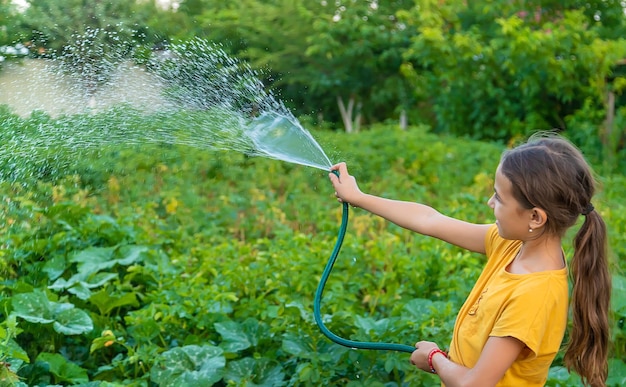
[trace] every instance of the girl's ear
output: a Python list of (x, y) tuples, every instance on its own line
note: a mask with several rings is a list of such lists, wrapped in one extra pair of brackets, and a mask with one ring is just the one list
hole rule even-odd
[(536, 207), (534, 207), (531, 211), (531, 217), (529, 225), (532, 229), (540, 228), (540, 227), (544, 226), (547, 221), (547, 213), (543, 209)]

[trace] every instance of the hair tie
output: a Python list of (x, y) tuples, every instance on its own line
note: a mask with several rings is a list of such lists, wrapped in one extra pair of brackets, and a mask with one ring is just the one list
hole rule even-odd
[(594, 211), (594, 207), (590, 202), (586, 207), (581, 213), (582, 215), (586, 216), (593, 211)]

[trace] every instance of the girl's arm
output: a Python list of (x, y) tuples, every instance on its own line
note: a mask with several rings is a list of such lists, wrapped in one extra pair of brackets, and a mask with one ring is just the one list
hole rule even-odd
[(339, 178), (333, 173), (328, 175), (335, 189), (338, 200), (347, 202), (354, 206), (362, 208), (374, 214), (382, 217), (401, 227), (426, 235), (434, 237), (474, 252), (485, 253), (484, 240), (490, 225), (470, 223), (446, 216), (431, 207), (417, 203), (386, 199), (361, 192), (354, 177), (349, 174), (345, 163), (339, 163), (331, 168), (331, 171), (339, 171)]
[[(432, 357), (432, 365), (444, 384), (448, 387), (480, 386), (484, 387), (495, 386), (502, 378), (504, 374), (518, 357), (525, 346), (524, 343), (513, 337), (490, 337), (485, 345), (478, 361), (475, 366), (471, 369), (455, 363), (438, 353)], [(416, 349), (411, 356), (411, 362), (421, 369), (431, 372), (428, 362), (428, 355), (431, 349), (437, 347), (433, 342), (417, 342)]]

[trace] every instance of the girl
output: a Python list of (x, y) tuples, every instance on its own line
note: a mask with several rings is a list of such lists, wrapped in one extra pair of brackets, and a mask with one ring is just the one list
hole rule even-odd
[(335, 189), (338, 200), (366, 210), (407, 229), (442, 240), (487, 256), (487, 261), (482, 273), (458, 314), (448, 355), (433, 342), (419, 341), (410, 362), (420, 369), (438, 374), (445, 386), (544, 386), (552, 362), (559, 350), (567, 326), (568, 306), (568, 269), (562, 247), (562, 239), (567, 229), (576, 223), (581, 214), (585, 219), (574, 240), (574, 252), (569, 269), (573, 283), (571, 301), (573, 322), (564, 359), (566, 367), (578, 373), (586, 385), (605, 386), (608, 370), (607, 365), (609, 334), (608, 312), (611, 286), (608, 268), (606, 227), (599, 213), (595, 211), (591, 203), (595, 188), (593, 174), (580, 151), (565, 139), (555, 135), (532, 137), (529, 142), (504, 153), (495, 173), (494, 193), (487, 203), (494, 210), (495, 224), (475, 224), (448, 217), (426, 205), (386, 199), (361, 192), (354, 177), (349, 174), (345, 163), (335, 164), (329, 177)]

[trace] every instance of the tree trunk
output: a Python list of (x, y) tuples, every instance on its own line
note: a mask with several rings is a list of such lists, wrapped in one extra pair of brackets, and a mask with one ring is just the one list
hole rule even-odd
[(95, 94), (96, 93), (89, 95), (88, 106), (91, 113), (95, 113), (96, 108), (97, 106), (97, 102)]
[(401, 130), (406, 130), (408, 125), (408, 120), (407, 113), (406, 109), (402, 109), (400, 113), (400, 117), (399, 124)]
[(362, 101), (356, 102), (355, 96), (353, 95), (350, 96), (347, 107), (341, 97), (337, 94), (337, 101), (341, 116), (345, 129), (346, 133), (350, 133), (359, 132), (362, 121)]
[(345, 129), (347, 133), (353, 133), (353, 126), (352, 117), (355, 101), (354, 95), (349, 98), (347, 109), (341, 97), (337, 94), (337, 101), (341, 116)]
[(357, 105), (355, 116), (353, 123), (353, 127), (355, 132), (359, 132), (360, 130), (361, 125), (362, 121), (362, 102), (359, 101)]
[(614, 118), (615, 116), (615, 93), (610, 89), (607, 93), (607, 97), (606, 106), (607, 110), (604, 128), (605, 145), (609, 145), (610, 140), (612, 136)]
[(615, 95), (612, 90), (608, 90), (606, 100), (606, 116), (604, 124), (603, 132), (601, 136), (601, 141), (605, 150), (605, 159), (604, 161), (607, 168), (612, 168), (614, 159), (617, 149), (613, 131), (614, 131), (615, 105)]

